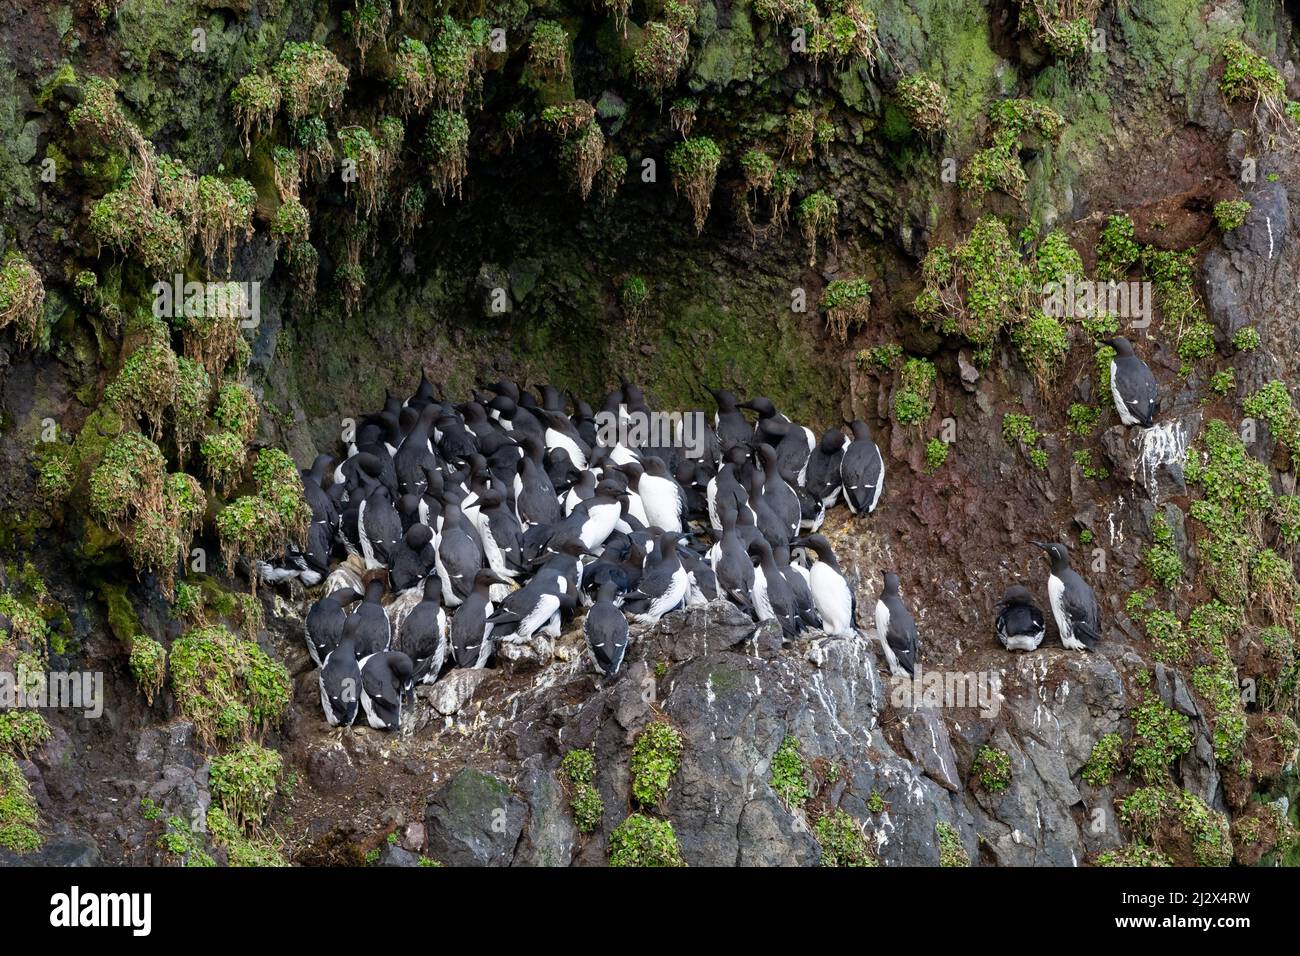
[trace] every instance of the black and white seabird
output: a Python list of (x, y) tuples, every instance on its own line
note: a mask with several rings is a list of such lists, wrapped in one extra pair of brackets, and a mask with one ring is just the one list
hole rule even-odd
[(720, 389), (709, 389), (717, 404), (717, 411), (715, 415), (714, 427), (723, 454), (733, 446), (745, 444), (753, 437), (754, 427), (748, 422), (740, 408), (737, 397), (731, 391)]
[(358, 528), (361, 550), (367, 569), (374, 570), (390, 567), (402, 536), (402, 522), (394, 504), (391, 492), (383, 483), (375, 485), (360, 504), (358, 514)]
[(799, 623), (795, 608), (795, 598), (789, 583), (774, 558), (772, 549), (767, 540), (758, 537), (748, 546), (748, 553), (758, 559), (752, 592), (755, 612), (760, 622), (766, 620), (776, 620), (781, 630), (783, 638), (788, 641), (798, 637)]
[(1145, 428), (1151, 427), (1158, 412), (1160, 403), (1159, 389), (1153, 373), (1143, 360), (1137, 356), (1128, 340), (1120, 335), (1107, 342), (1116, 352), (1110, 366), (1111, 395), (1117, 412), (1122, 423), (1127, 426), (1139, 425)]
[(348, 615), (346, 607), (364, 596), (351, 588), (341, 588), (323, 596), (314, 603), (305, 618), (305, 629), (308, 651), (314, 663), (319, 667), (341, 642)]
[(484, 569), (477, 572), (473, 580), (473, 588), (453, 616), (449, 630), (449, 642), (454, 665), (459, 668), (476, 668), (484, 666), (491, 653), (493, 645), (488, 638), (493, 626), (487, 622), (494, 609), (490, 597), (490, 590), (493, 584), (507, 584), (509, 580), (498, 577), (492, 570)]
[(442, 579), (444, 603), (450, 608), (460, 604), (471, 591), (476, 573), (482, 566), (482, 552), (478, 540), (472, 534), (459, 506), (453, 503), (445, 503), (443, 511), (442, 537), (437, 550), (436, 567), (438, 575)]
[(685, 601), (690, 585), (689, 578), (677, 552), (678, 536), (656, 527), (652, 531), (654, 546), (647, 558), (647, 562), (635, 592), (631, 596), (646, 598), (645, 610), (633, 615), (633, 620), (641, 624), (653, 624), (658, 622), (663, 615), (681, 606)]
[(436, 550), (433, 545), (433, 531), (424, 524), (416, 523), (411, 526), (396, 549), (391, 568), (391, 584), (394, 592), (401, 592), (416, 586), (433, 571), (436, 563)]
[(999, 641), (1004, 648), (1015, 651), (1032, 651), (1039, 647), (1045, 635), (1045, 618), (1032, 593), (1024, 586), (1016, 585), (1008, 588), (997, 605), (996, 633)]
[(385, 589), (383, 581), (376, 577), (367, 582), (364, 599), (348, 617), (343, 629), (343, 638), (355, 640), (357, 657), (362, 657), (386, 651), (391, 643), (391, 626), (389, 618), (380, 602)]
[(919, 655), (919, 635), (913, 618), (902, 600), (899, 589), (899, 578), (891, 572), (884, 575), (884, 587), (877, 601), (875, 612), (877, 633), (892, 675), (898, 677), (914, 675), (916, 662)]
[(838, 500), (842, 487), (841, 466), (847, 441), (842, 431), (838, 428), (830, 428), (823, 435), (817, 446), (811, 453), (805, 472), (805, 486), (808, 492), (822, 501), (826, 508), (832, 508)]
[(595, 664), (607, 679), (616, 675), (624, 658), (628, 643), (629, 629), (627, 619), (614, 602), (619, 590), (618, 582), (607, 578), (599, 587), (597, 599), (587, 614), (583, 626), (586, 642)]
[(1070, 565), (1067, 549), (1059, 543), (1048, 544), (1032, 542), (1045, 551), (1051, 567), (1048, 583), (1048, 594), (1062, 644), (1067, 649), (1085, 651), (1094, 650), (1101, 638), (1098, 603), (1091, 587)]
[(882, 454), (873, 439), (868, 425), (862, 420), (852, 422), (851, 429), (854, 437), (845, 450), (841, 465), (840, 472), (845, 500), (853, 514), (871, 513), (878, 505), (884, 485), (885, 469)]
[(441, 580), (435, 573), (424, 580), (422, 601), (414, 607), (404, 619), (398, 632), (394, 647), (409, 656), (413, 664), (413, 680), (418, 683), (434, 683), (443, 667), (448, 645), (447, 638), (448, 625), (446, 615), (441, 605)]
[(818, 557), (809, 569), (809, 588), (812, 594), (817, 613), (821, 618), (823, 632), (829, 636), (843, 637), (852, 636), (856, 628), (856, 599), (840, 568), (829, 542), (823, 535), (815, 534), (798, 539), (791, 544), (810, 550)]
[(354, 638), (346, 637), (326, 657), (318, 675), (321, 703), (326, 719), (331, 726), (350, 727), (355, 720), (359, 707), (361, 684), (361, 673), (356, 654), (356, 644)]
[(400, 726), (403, 700), (412, 687), (413, 664), (407, 654), (397, 651), (372, 654), (361, 661), (361, 707), (371, 728), (382, 730), (397, 730)]

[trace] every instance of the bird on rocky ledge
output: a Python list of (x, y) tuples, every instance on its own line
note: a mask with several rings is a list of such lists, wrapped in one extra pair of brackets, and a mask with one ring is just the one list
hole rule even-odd
[(914, 619), (901, 598), (898, 575), (888, 571), (884, 576), (884, 586), (877, 602), (875, 612), (877, 633), (892, 675), (896, 677), (913, 676), (919, 651), (919, 636)]
[(1016, 651), (1032, 651), (1039, 647), (1045, 635), (1045, 619), (1043, 611), (1037, 604), (1031, 592), (1024, 586), (1016, 585), (1008, 588), (997, 605), (996, 633), (999, 641), (1005, 649)]
[(1110, 377), (1112, 398), (1121, 422), (1127, 426), (1140, 425), (1145, 428), (1151, 427), (1158, 412), (1160, 402), (1159, 389), (1154, 376), (1144, 361), (1136, 355), (1131, 344), (1121, 335), (1106, 342), (1117, 352), (1110, 365)]
[(1062, 644), (1066, 649), (1086, 651), (1093, 650), (1100, 641), (1099, 607), (1094, 592), (1081, 576), (1070, 567), (1068, 552), (1064, 546), (1058, 543), (1046, 544), (1035, 541), (1033, 544), (1045, 551), (1051, 567), (1048, 583), (1048, 594)]

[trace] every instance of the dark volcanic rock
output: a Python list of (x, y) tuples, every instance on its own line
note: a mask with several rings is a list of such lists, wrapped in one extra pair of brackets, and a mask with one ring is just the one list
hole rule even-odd
[(495, 777), (467, 767), (455, 775), (429, 797), (425, 818), (429, 856), (448, 865), (510, 865), (525, 821), (526, 804), (512, 793), (507, 785)]

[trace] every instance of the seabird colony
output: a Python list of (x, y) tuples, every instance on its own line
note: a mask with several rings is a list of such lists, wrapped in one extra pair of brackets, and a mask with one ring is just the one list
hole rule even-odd
[[(761, 396), (742, 402), (728, 390), (712, 390), (716, 413), (656, 414), (638, 387), (626, 381), (607, 396), (600, 411), (548, 385), (532, 392), (507, 379), (485, 387), (463, 404), (441, 399), (425, 374), (416, 391), (406, 400), (389, 395), (383, 409), (362, 418), (341, 462), (323, 454), (301, 475), (313, 518), (303, 546), (291, 545), (281, 562), (259, 564), (256, 573), (273, 584), (293, 577), (322, 592), (306, 615), (306, 644), (318, 671), (322, 708), (331, 726), (350, 726), (359, 716), (376, 729), (396, 729), (415, 683), (432, 683), (448, 668), (482, 668), (507, 644), (529, 644), (546, 652), (565, 622), (586, 608), (583, 629), (592, 665), (608, 679), (617, 676), (631, 638), (629, 625), (649, 626), (674, 609), (726, 598), (760, 622), (773, 619), (788, 642), (807, 629), (843, 638), (859, 630), (856, 596), (827, 539), (818, 532), (827, 510), (842, 501), (857, 516), (878, 508), (885, 484), (884, 458), (863, 421), (816, 436)], [(1102, 638), (1095, 595), (1069, 562), (1064, 545), (1037, 543), (1050, 563), (1048, 600), (1064, 647), (1088, 651)], [(895, 677), (915, 674), (920, 637), (892, 571), (886, 571), (873, 619), (884, 660)], [(1159, 406), (1153, 377), (1126, 341), (1117, 340), (1112, 394), (1123, 423), (1149, 426)], [(997, 605), (996, 638), (1009, 650), (1034, 651), (1045, 635), (1044, 614), (1027, 588), (1016, 584)]]

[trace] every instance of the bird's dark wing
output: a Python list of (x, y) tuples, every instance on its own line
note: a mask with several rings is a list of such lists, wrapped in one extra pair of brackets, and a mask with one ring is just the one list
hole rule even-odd
[(1075, 637), (1090, 646), (1100, 642), (1099, 612), (1095, 597), (1090, 589), (1080, 593), (1068, 588), (1062, 596), (1063, 605), (1066, 615), (1072, 626)]

